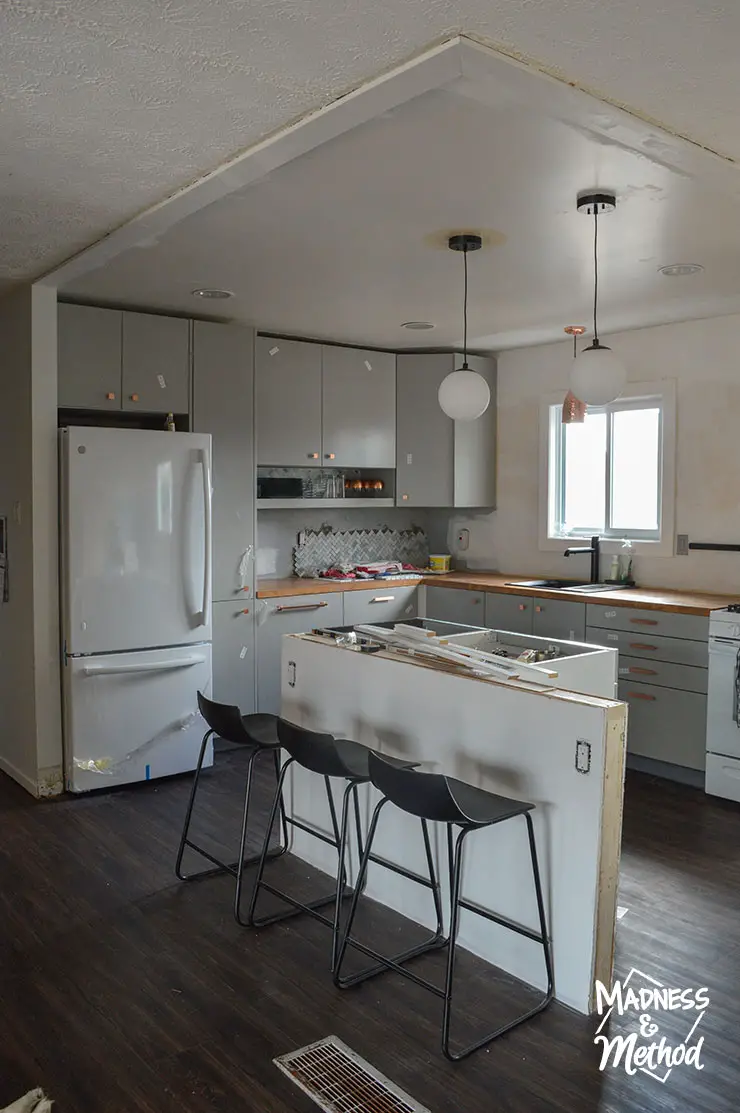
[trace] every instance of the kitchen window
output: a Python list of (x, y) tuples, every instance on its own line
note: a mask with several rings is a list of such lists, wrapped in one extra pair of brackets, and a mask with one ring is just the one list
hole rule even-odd
[(542, 518), (546, 518), (546, 548), (557, 548), (557, 541), (598, 535), (606, 539), (626, 539), (647, 544), (655, 555), (668, 544), (672, 552), (675, 418), (675, 394), (672, 382), (654, 384), (658, 389), (637, 393), (602, 407), (589, 407), (583, 423), (562, 424), (562, 399), (548, 401), (543, 411), (545, 443), (546, 475), (542, 477), (547, 496)]

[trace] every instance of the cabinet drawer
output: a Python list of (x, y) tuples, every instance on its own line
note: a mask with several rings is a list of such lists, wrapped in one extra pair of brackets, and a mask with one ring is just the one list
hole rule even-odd
[(706, 757), (706, 772), (705, 789), (707, 793), (740, 802), (740, 760), (733, 758), (723, 757), (719, 755), (708, 753)]
[(496, 629), (518, 633), (531, 634), (533, 629), (534, 599), (529, 596), (522, 596), (510, 594), (487, 593), (485, 600), (485, 627), (492, 629)]
[(343, 624), (343, 593), (337, 592), (324, 595), (305, 595), (262, 600), (259, 605), (257, 629), (257, 681), (258, 711), (275, 714), (280, 713), (282, 635), (307, 632), (318, 627), (339, 626)]
[(619, 650), (620, 655), (625, 655), (694, 666), (707, 669), (708, 665), (708, 642), (704, 642), (657, 636), (651, 633), (627, 631), (611, 631), (601, 628), (589, 626), (586, 633), (586, 641), (591, 644), (602, 645)]
[(618, 666), (619, 680), (624, 682), (657, 685), (679, 690), (706, 694), (708, 683), (708, 670), (704, 668), (659, 661), (649, 661), (639, 657), (620, 656)]
[(426, 617), (459, 624), (483, 627), (485, 623), (485, 595), (463, 590), (439, 587), (426, 587)]
[(587, 607), (587, 625), (602, 628), (621, 630), (650, 635), (658, 635), (691, 640), (706, 641), (708, 637), (709, 621), (708, 617), (629, 607), (611, 606), (603, 604), (589, 603)]
[(619, 699), (628, 704), (627, 752), (655, 760), (695, 769), (704, 769), (706, 754), (706, 695), (620, 680), (618, 687)]
[(417, 616), (417, 587), (380, 585), (378, 587), (365, 591), (349, 591), (344, 594), (344, 625), (373, 624), (390, 621), (403, 621)]

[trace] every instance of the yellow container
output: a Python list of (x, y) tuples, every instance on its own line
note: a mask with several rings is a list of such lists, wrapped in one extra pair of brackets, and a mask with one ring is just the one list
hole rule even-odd
[(432, 571), (439, 572), (449, 572), (451, 567), (451, 555), (430, 554), (429, 561), (429, 566)]

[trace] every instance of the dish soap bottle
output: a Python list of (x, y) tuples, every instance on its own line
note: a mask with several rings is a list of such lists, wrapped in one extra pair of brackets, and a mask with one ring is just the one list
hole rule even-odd
[(615, 583), (620, 582), (621, 574), (620, 556), (616, 554), (612, 558), (610, 568), (610, 582)]

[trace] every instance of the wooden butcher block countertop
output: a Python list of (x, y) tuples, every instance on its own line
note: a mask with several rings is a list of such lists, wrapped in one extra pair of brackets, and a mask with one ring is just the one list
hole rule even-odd
[(258, 582), (257, 598), (273, 598), (331, 593), (341, 591), (377, 590), (380, 585), (395, 586), (412, 586), (419, 583), (430, 586), (464, 590), (535, 596), (539, 598), (564, 599), (582, 602), (607, 603), (611, 606), (621, 606), (705, 616), (715, 610), (740, 601), (740, 592), (735, 596), (656, 588), (635, 588), (595, 593), (584, 593), (521, 587), (515, 582), (519, 579), (534, 579), (539, 577), (472, 571), (414, 579), (355, 581), (334, 581), (330, 579), (307, 579), (296, 577), (277, 579), (263, 579)]

